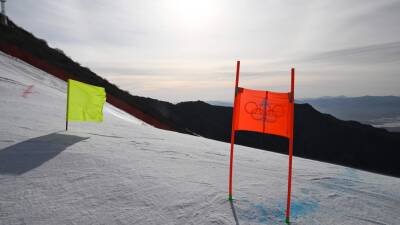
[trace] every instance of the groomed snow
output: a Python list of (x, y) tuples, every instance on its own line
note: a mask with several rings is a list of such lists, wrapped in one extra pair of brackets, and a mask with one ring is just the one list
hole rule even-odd
[[(105, 121), (101, 123), (70, 123), (69, 131), (65, 132), (65, 82), (0, 52), (0, 224), (8, 225), (17, 224), (141, 224), (145, 225), (202, 224), (283, 224), (287, 185), (287, 156), (240, 146), (236, 146), (234, 174), (234, 203), (227, 201), (229, 155), (229, 144), (157, 129), (109, 105), (105, 107)], [(294, 157), (294, 170), (292, 212), (292, 224), (400, 224), (400, 179)]]

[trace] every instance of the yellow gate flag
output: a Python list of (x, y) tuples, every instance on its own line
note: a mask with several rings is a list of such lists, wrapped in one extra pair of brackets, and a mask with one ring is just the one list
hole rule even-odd
[(103, 122), (103, 106), (106, 100), (106, 93), (104, 88), (91, 85), (77, 81), (69, 79), (68, 82), (67, 105), (67, 121), (80, 121)]

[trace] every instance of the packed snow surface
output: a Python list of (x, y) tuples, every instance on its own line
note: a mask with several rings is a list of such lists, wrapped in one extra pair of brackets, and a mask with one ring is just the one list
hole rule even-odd
[[(234, 175), (234, 200), (232, 204), (227, 200), (229, 156), (229, 144), (194, 136), (156, 129), (109, 105), (104, 106), (105, 119), (103, 123), (69, 123), (69, 130), (65, 132), (66, 84), (67, 83), (0, 52), (0, 224), (9, 225), (18, 224), (141, 224), (145, 225), (202, 224), (283, 224), (286, 198), (288, 156), (236, 145)], [(400, 224), (400, 179), (371, 173), (335, 165), (294, 157), (294, 170), (292, 212), (291, 224)]]

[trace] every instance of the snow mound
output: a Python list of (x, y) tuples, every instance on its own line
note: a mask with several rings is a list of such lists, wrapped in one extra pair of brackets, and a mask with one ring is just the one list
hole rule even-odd
[[(229, 144), (194, 136), (156, 129), (120, 110), (107, 104), (105, 108), (105, 121), (101, 123), (70, 123), (69, 131), (65, 132), (66, 82), (0, 52), (0, 224), (158, 224), (237, 224), (283, 224), (287, 183), (287, 156), (240, 146), (236, 146), (234, 174), (234, 203), (227, 202), (229, 155)], [(329, 164), (294, 157), (294, 169), (292, 215), (292, 224), (397, 224), (400, 211), (400, 179)]]

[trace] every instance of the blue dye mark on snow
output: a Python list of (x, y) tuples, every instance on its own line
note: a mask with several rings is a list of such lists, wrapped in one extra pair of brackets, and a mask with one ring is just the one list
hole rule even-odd
[(274, 220), (274, 218), (280, 218), (280, 216), (281, 212), (279, 210), (268, 207), (262, 203), (258, 203), (256, 204), (252, 203), (246, 207), (249, 207), (247, 208), (242, 209), (240, 206), (238, 209), (238, 214), (239, 220), (249, 221), (254, 222), (265, 224)]
[[(304, 215), (309, 214), (313, 212), (319, 207), (318, 203), (311, 201), (295, 201), (291, 203), (291, 217), (293, 218), (300, 217)], [(286, 208), (286, 205), (285, 206)]]
[[(237, 208), (239, 220), (241, 220), (263, 224), (276, 224), (284, 221), (285, 217), (286, 204), (281, 203), (273, 205), (273, 203), (268, 204), (264, 203), (251, 203), (245, 207), (241, 206)], [(291, 218), (294, 219), (298, 217), (304, 216), (313, 212), (319, 207), (318, 203), (310, 200), (301, 200), (303, 201), (294, 200), (291, 204)]]
[(344, 167), (343, 175), (348, 178), (358, 179), (359, 178), (357, 170), (354, 170), (356, 169), (346, 167), (345, 169)]

